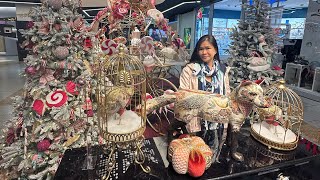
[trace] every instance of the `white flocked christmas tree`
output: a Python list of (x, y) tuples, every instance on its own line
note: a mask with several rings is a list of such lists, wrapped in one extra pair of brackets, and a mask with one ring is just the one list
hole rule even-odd
[(273, 54), (275, 42), (277, 38), (273, 30), (270, 25), (270, 21), (269, 16), (271, 8), (264, 0), (253, 0), (252, 4), (243, 4), (245, 12), (244, 19), (239, 20), (238, 27), (232, 28), (231, 38), (233, 41), (230, 46), (229, 51), (231, 57), (229, 60), (229, 64), (232, 68), (231, 73), (230, 83), (232, 87), (236, 87), (242, 80), (251, 80), (264, 79), (267, 84), (274, 80), (278, 79), (282, 74), (282, 70), (277, 67), (273, 67)]
[(6, 170), (12, 176), (8, 177), (4, 173), (2, 178), (41, 179), (52, 179), (57, 169), (65, 150), (69, 148), (73, 148), (82, 147), (92, 143), (98, 143), (98, 129), (96, 125), (94, 112), (95, 104), (92, 92), (87, 84), (93, 84), (92, 73), (90, 64), (99, 57), (96, 48), (97, 44), (93, 34), (85, 25), (83, 18), (77, 11), (79, 6), (78, 1), (72, 0), (44, 0), (41, 6), (35, 7), (30, 11), (29, 15), (32, 20), (27, 24), (27, 29), (20, 31), (27, 40), (22, 44), (30, 52), (24, 60), (26, 67), (25, 72), (26, 82), (23, 88), (24, 92), (23, 96), (15, 97), (14, 101), (13, 118), (8, 122), (3, 130), (1, 153), (2, 158), (1, 163), (2, 173)]

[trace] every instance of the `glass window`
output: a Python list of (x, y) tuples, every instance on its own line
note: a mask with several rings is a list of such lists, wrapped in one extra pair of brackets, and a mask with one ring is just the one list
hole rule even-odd
[(201, 8), (198, 10), (196, 22), (196, 31), (195, 42), (197, 42), (200, 38), (202, 36), (208, 34), (209, 22), (209, 7), (204, 7), (206, 8)]
[(289, 39), (303, 39), (305, 23), (306, 18), (284, 18), (281, 20), (281, 24), (286, 24), (290, 25), (290, 32)]

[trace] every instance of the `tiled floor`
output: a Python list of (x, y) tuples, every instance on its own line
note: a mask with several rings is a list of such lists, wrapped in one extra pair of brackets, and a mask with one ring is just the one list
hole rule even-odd
[(315, 101), (305, 98), (302, 97), (302, 99), (304, 106), (304, 120), (310, 124), (318, 128), (320, 128), (320, 109), (320, 102)]
[[(11, 110), (12, 109), (10, 101), (10, 96), (11, 96), (22, 88), (24, 84), (24, 78), (19, 75), (24, 69), (23, 63), (18, 61), (18, 56), (0, 56), (0, 124), (1, 122), (0, 128), (3, 127), (2, 123), (9, 119)], [(304, 105), (304, 120), (310, 124), (316, 127), (320, 128), (320, 120), (319, 116), (320, 108), (320, 102), (315, 101), (302, 97)]]
[(0, 56), (0, 128), (4, 127), (3, 126), (3, 123), (7, 121), (11, 116), (12, 107), (11, 104), (11, 100), (10, 96), (11, 96), (16, 92), (23, 88), (24, 82), (25, 82), (24, 77), (21, 77), (20, 75), (24, 68), (22, 67), (24, 67), (23, 63), (18, 61), (18, 57), (16, 56)]

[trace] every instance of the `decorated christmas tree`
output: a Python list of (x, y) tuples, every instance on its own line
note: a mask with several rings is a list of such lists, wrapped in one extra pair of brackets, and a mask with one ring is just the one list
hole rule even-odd
[(1, 179), (21, 178), (24, 179), (52, 179), (53, 176), (66, 149), (86, 146), (94, 143), (98, 143), (98, 132), (94, 116), (95, 104), (92, 92), (86, 84), (93, 83), (91, 67), (90, 65), (97, 57), (94, 34), (90, 31), (92, 27), (87, 28), (81, 15), (77, 13), (78, 6), (78, 2), (73, 0), (45, 0), (41, 6), (33, 8), (29, 14), (32, 20), (27, 24), (27, 29), (20, 31), (27, 40), (22, 44), (25, 48), (30, 50), (29, 55), (24, 59), (26, 67), (25, 71), (26, 81), (24, 88), (24, 95), (19, 97), (15, 97), (13, 114), (13, 118), (7, 123), (7, 127), (3, 131), (1, 153), (1, 164), (2, 172), (6, 171), (13, 175), (10, 177), (2, 177)]
[(273, 67), (272, 60), (275, 42), (277, 37), (270, 25), (270, 21), (269, 16), (271, 8), (269, 6), (265, 1), (259, 0), (254, 0), (252, 5), (244, 4), (245, 15), (244, 19), (239, 20), (238, 27), (233, 28), (231, 38), (233, 41), (230, 46), (229, 52), (231, 56), (229, 60), (229, 65), (232, 66), (231, 73), (230, 83), (232, 87), (236, 86), (243, 80), (255, 80), (263, 78), (267, 84), (268, 83), (282, 75), (282, 70), (278, 67)]

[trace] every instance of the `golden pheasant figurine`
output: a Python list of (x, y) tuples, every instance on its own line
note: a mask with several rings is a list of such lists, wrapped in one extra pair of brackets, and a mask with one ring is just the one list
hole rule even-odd
[(134, 92), (134, 88), (130, 86), (116, 86), (114, 87), (107, 87), (106, 91), (104, 91), (100, 92), (100, 94), (99, 103), (104, 107), (103, 109), (108, 118), (110, 118), (113, 116), (114, 119), (119, 120), (119, 124), (121, 119), (122, 118), (120, 118), (123, 113), (124, 112), (127, 105), (130, 104), (131, 97), (133, 96)]
[[(120, 73), (119, 78), (120, 82), (116, 85), (110, 80), (106, 77), (100, 80), (100, 84), (98, 88), (99, 94), (98, 98), (99, 106), (103, 107), (101, 108), (100, 108), (103, 114), (105, 114), (107, 120), (111, 118), (112, 119), (119, 120), (119, 125), (121, 120), (121, 116), (124, 112), (126, 107), (130, 102), (132, 96), (133, 96), (134, 92), (134, 88), (133, 86), (128, 84), (134, 82), (129, 78), (124, 78), (124, 73)], [(130, 75), (125, 74), (128, 76)]]

